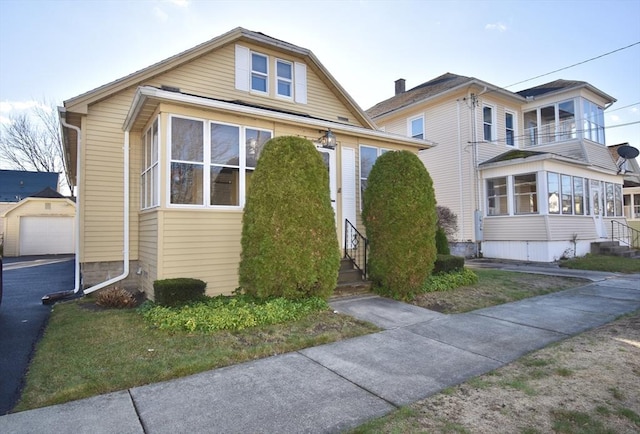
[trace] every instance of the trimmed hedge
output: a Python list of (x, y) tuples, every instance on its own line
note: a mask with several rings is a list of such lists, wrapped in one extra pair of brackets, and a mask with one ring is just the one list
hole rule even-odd
[(397, 298), (404, 299), (421, 288), (426, 278), (432, 271), (436, 257), (435, 235), (437, 218), (436, 211), (436, 203), (432, 180), (424, 165), (416, 155), (408, 151), (386, 152), (377, 159), (370, 172), (363, 198), (363, 217), (367, 236), (370, 240), (369, 275), (374, 284), (374, 289)]
[(435, 234), (436, 248), (438, 254), (449, 255), (450, 253), (449, 245), (445, 231), (440, 227), (438, 227)]
[(464, 257), (457, 256), (451, 255), (438, 254), (434, 265), (433, 275), (442, 274), (460, 272), (464, 269), (464, 265), (465, 261)]
[(170, 279), (156, 280), (153, 285), (154, 289), (154, 299), (156, 304), (170, 307), (201, 299), (205, 295), (206, 282), (198, 279), (188, 278), (174, 278)]
[(246, 293), (258, 298), (279, 297), (294, 299), (316, 296), (327, 299), (333, 292), (337, 283), (340, 255), (333, 210), (330, 197), (328, 172), (320, 154), (311, 142), (299, 137), (284, 136), (272, 139), (265, 144), (252, 177), (243, 216), (241, 261), (239, 267), (240, 288)]

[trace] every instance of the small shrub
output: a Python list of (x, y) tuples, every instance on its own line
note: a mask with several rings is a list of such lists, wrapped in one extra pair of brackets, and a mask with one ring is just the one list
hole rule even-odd
[(154, 295), (155, 303), (162, 306), (174, 306), (201, 299), (205, 294), (206, 283), (198, 279), (186, 278), (174, 278), (172, 279), (155, 280), (153, 285), (154, 289)]
[(247, 295), (232, 296), (219, 296), (173, 308), (148, 303), (142, 306), (139, 311), (147, 321), (162, 330), (199, 332), (211, 332), (219, 330), (240, 330), (257, 326), (274, 324), (297, 320), (311, 313), (328, 309), (328, 304), (323, 298), (315, 297), (298, 300), (293, 300), (282, 298), (273, 298), (265, 300), (260, 300)]
[(423, 292), (445, 291), (455, 289), (464, 286), (468, 286), (476, 284), (478, 281), (478, 276), (470, 269), (465, 268), (461, 271), (444, 274), (432, 275), (427, 278), (422, 288)]
[(438, 227), (436, 230), (435, 239), (436, 243), (436, 247), (438, 255), (450, 255), (450, 251), (448, 242), (446, 234), (442, 228)]
[(465, 262), (464, 257), (455, 256), (446, 254), (438, 254), (434, 265), (433, 275), (450, 273), (457, 272), (461, 272), (464, 268), (464, 264)]
[(113, 287), (100, 291), (97, 295), (96, 300), (96, 304), (103, 307), (112, 308), (128, 308), (135, 307), (136, 303), (135, 297), (128, 291), (122, 288), (117, 287)]

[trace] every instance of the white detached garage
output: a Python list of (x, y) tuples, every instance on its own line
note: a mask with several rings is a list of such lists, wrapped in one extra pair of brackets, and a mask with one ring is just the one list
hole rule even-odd
[[(74, 253), (75, 241), (75, 203), (53, 191), (49, 192), (45, 191), (24, 199), (8, 210), (3, 214), (4, 220), (4, 256), (8, 257), (32, 255), (64, 254)], [(41, 195), (49, 197), (36, 197)]]

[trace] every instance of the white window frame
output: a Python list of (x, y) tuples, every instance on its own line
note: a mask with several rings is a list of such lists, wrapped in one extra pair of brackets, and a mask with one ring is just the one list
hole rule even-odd
[[(527, 173), (520, 173), (512, 176), (512, 186), (511, 195), (513, 199), (513, 215), (540, 215), (540, 194), (539, 181), (540, 177), (537, 172), (529, 172)], [(529, 192), (519, 193), (517, 190), (517, 186), (521, 184), (516, 184), (516, 178), (521, 177), (528, 176), (532, 174), (535, 178), (535, 184), (536, 188), (535, 192)], [(525, 196), (527, 195), (531, 196), (535, 194), (535, 211), (527, 211), (525, 212), (518, 210), (518, 198), (521, 196)]]
[[(207, 119), (199, 118), (178, 114), (169, 114), (168, 119), (168, 125), (166, 134), (167, 140), (167, 145), (166, 149), (167, 161), (164, 167), (167, 174), (165, 186), (167, 192), (166, 197), (166, 205), (168, 208), (181, 209), (200, 209), (225, 210), (242, 210), (246, 202), (246, 174), (247, 170), (246, 159), (246, 129), (268, 132), (273, 139), (275, 133), (271, 130), (247, 125), (242, 125), (219, 121), (214, 119)], [(203, 122), (203, 174), (202, 178), (203, 200), (203, 204), (185, 204), (171, 203), (171, 162), (181, 162), (181, 160), (171, 160), (172, 141), (171, 143), (171, 127), (173, 118), (178, 118), (199, 121)], [(211, 124), (225, 125), (239, 128), (239, 142), (239, 180), (238, 205), (215, 205), (211, 204), (211, 167), (231, 167), (231, 165), (227, 165), (216, 163), (211, 163)]]
[[(516, 113), (510, 110), (505, 110), (505, 144), (513, 148), (517, 148), (517, 138), (516, 134), (517, 128), (517, 118)], [(512, 116), (512, 128), (507, 128), (507, 116)], [(513, 143), (511, 144), (508, 143), (508, 132), (511, 131), (513, 139)]]
[[(277, 97), (289, 100), (294, 100), (295, 85), (294, 81), (295, 77), (295, 67), (293, 62), (278, 58), (275, 58), (275, 92)], [(285, 64), (289, 66), (290, 70), (291, 78), (281, 77), (283, 76), (278, 75), (278, 64), (280, 63)], [(288, 95), (279, 93), (279, 82), (284, 82), (289, 84), (290, 94)]]
[[(483, 140), (486, 142), (495, 142), (497, 137), (496, 134), (496, 110), (495, 106), (490, 105), (486, 104), (482, 104), (482, 110), (481, 117), (482, 115), (482, 120)], [(491, 123), (486, 123), (484, 114), (486, 108), (491, 110)], [(491, 136), (488, 140), (485, 133), (485, 128), (486, 124), (490, 126), (490, 132)]]
[[(270, 70), (269, 61), (269, 56), (265, 54), (254, 51), (250, 51), (249, 61), (250, 65), (250, 77), (249, 84), (251, 92), (267, 95), (269, 94), (269, 68)], [(258, 56), (265, 58), (266, 73), (261, 71), (254, 70), (253, 63), (253, 55)], [(253, 79), (254, 75), (264, 78), (265, 82), (265, 90), (255, 89), (253, 87)]]
[[(143, 143), (142, 145), (143, 151), (142, 163), (143, 167), (141, 174), (140, 199), (140, 207), (142, 211), (160, 206), (159, 192), (160, 192), (159, 178), (160, 173), (159, 169), (161, 132), (160, 116), (156, 116), (151, 121), (148, 127), (143, 134)], [(155, 126), (156, 142), (154, 143), (153, 130)], [(151, 138), (150, 141), (146, 141), (149, 134)], [(150, 197), (148, 190), (150, 186), (151, 193)], [(151, 155), (150, 162), (148, 157), (149, 153)], [(147, 146), (151, 147), (148, 153)], [(149, 196), (151, 201), (146, 201)], [(147, 182), (149, 177), (152, 178)]]
[[(486, 214), (488, 217), (495, 216), (505, 216), (510, 214), (509, 207), (509, 176), (499, 176), (497, 177), (488, 178), (485, 180), (486, 198)], [(501, 180), (504, 179), (504, 194), (499, 194), (489, 195), (489, 182), (493, 182), (496, 180)], [(490, 207), (489, 205), (491, 197), (495, 201), (499, 201), (500, 198), (505, 198), (505, 208), (504, 212), (495, 212), (496, 207)], [(490, 212), (493, 208), (494, 212)]]
[[(412, 138), (416, 138), (420, 139), (425, 140), (426, 136), (425, 129), (425, 118), (424, 113), (420, 115), (411, 117), (407, 119), (407, 136)], [(422, 137), (417, 137), (420, 135), (413, 135), (413, 125), (415, 121), (420, 121), (421, 125), (422, 133), (421, 132)]]

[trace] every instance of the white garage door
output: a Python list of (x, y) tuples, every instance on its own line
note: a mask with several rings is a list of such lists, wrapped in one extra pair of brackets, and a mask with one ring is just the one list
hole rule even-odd
[(20, 220), (20, 255), (65, 254), (70, 253), (74, 253), (74, 217), (56, 217), (46, 216), (41, 217), (27, 216), (23, 216)]

